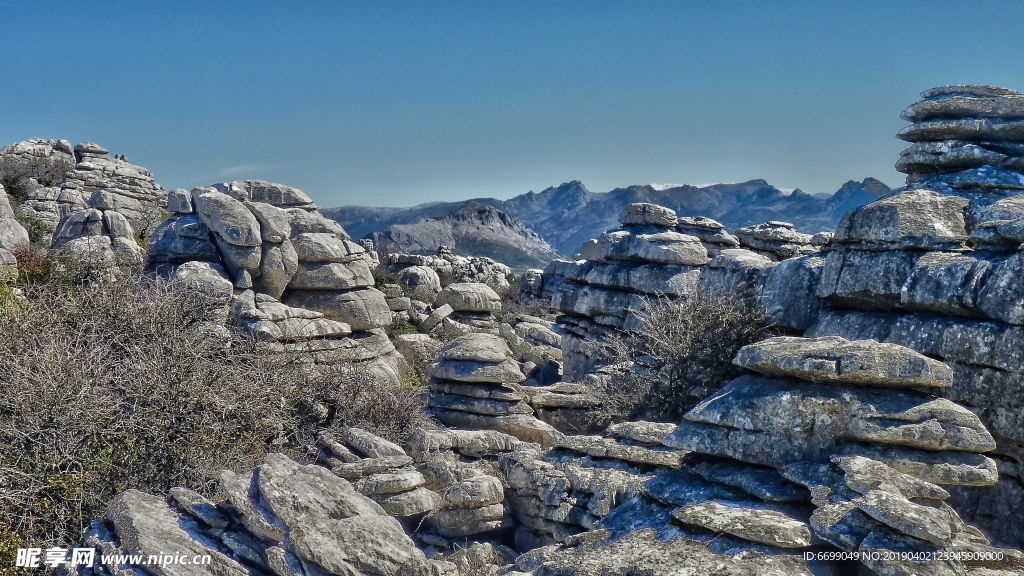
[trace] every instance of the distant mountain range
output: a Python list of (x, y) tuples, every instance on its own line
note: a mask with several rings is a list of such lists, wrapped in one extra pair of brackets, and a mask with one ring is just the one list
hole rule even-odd
[[(681, 216), (708, 216), (721, 222), (730, 230), (771, 220), (782, 220), (794, 223), (799, 231), (810, 233), (834, 230), (843, 214), (851, 208), (866, 204), (890, 192), (890, 188), (876, 179), (867, 178), (861, 182), (849, 181), (832, 195), (811, 195), (798, 190), (786, 193), (762, 180), (699, 187), (684, 185), (667, 188), (637, 185), (601, 193), (589, 192), (581, 182), (575, 181), (548, 188), (539, 193), (531, 192), (506, 200), (480, 198), (469, 201), (474, 207), (445, 224), (437, 223), (466, 206), (467, 202), (434, 202), (406, 208), (381, 208), (354, 206), (321, 209), (322, 213), (337, 221), (355, 238), (369, 237), (376, 233), (380, 241), (387, 241), (393, 249), (421, 253), (433, 253), (435, 243), (423, 234), (445, 234), (450, 225), (454, 242), (456, 228), (463, 247), (455, 246), (456, 253), (490, 257), (514, 266), (494, 253), (484, 252), (471, 253), (465, 250), (495, 250), (503, 242), (512, 242), (511, 246), (503, 246), (505, 257), (524, 262), (546, 258), (543, 246), (530, 237), (528, 254), (513, 255), (515, 242), (528, 242), (517, 225), (523, 225), (560, 254), (571, 255), (578, 251), (583, 242), (617, 226), (627, 204), (637, 202), (648, 202), (672, 208)], [(481, 210), (475, 204), (493, 207), (497, 211), (481, 215), (483, 219), (470, 226), (471, 215)], [(486, 227), (491, 239), (471, 240), (473, 225), (482, 233)], [(436, 221), (411, 228), (427, 218)]]

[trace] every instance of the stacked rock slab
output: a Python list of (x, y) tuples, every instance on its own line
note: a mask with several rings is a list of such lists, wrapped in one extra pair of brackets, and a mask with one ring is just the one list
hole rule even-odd
[(831, 237), (831, 233), (822, 233), (814, 235), (805, 234), (798, 232), (792, 223), (777, 221), (770, 221), (765, 223), (738, 229), (736, 235), (743, 247), (769, 258), (773, 261), (778, 261), (814, 253), (819, 251), (822, 245), (827, 244)]
[(262, 340), (268, 351), (302, 352), (316, 364), (358, 363), (379, 377), (398, 382), (400, 357), (382, 329), (393, 321), (384, 294), (374, 289), (370, 257), (362, 246), (351, 241), (340, 226), (319, 214), (309, 197), (298, 189), (260, 181), (239, 181), (191, 190), (171, 190), (167, 196), (167, 206), (172, 215), (152, 233), (147, 269), (167, 276), (189, 262), (204, 263), (221, 270), (234, 287), (232, 322)]
[[(776, 245), (773, 259), (739, 246), (740, 240), (729, 234), (716, 221), (699, 217), (678, 218), (671, 209), (649, 204), (628, 205), (621, 229), (585, 243), (576, 261), (555, 260), (546, 268), (535, 291), (542, 297), (551, 297), (551, 306), (562, 313), (558, 321), (563, 331), (564, 374), (568, 380), (579, 382), (589, 373), (596, 372), (603, 362), (600, 343), (621, 332), (640, 329), (638, 314), (647, 302), (684, 297), (696, 292), (716, 298), (731, 297), (751, 305), (763, 306), (779, 326), (803, 331), (816, 320), (821, 307), (816, 295), (824, 260), (815, 254), (795, 257), (776, 262), (784, 251)], [(774, 246), (767, 239), (757, 245), (763, 248)], [(792, 248), (794, 255), (804, 249)]]
[(146, 261), (146, 250), (140, 246), (136, 233), (127, 217), (116, 209), (85, 208), (67, 214), (60, 221), (52, 237), (51, 251), (72, 254), (76, 261), (85, 262), (98, 269), (113, 272), (122, 268), (140, 269)]
[[(991, 486), (997, 482), (996, 463), (982, 454), (995, 448), (995, 442), (977, 416), (961, 406), (927, 391), (950, 387), (954, 377), (951, 368), (904, 347), (872, 341), (849, 341), (836, 337), (814, 339), (779, 337), (742, 348), (734, 363), (760, 373), (736, 379), (692, 409), (665, 444), (719, 459), (691, 470), (704, 477), (752, 491), (741, 482), (754, 483), (756, 474), (739, 468), (759, 465), (768, 474), (804, 487), (814, 510), (808, 517), (802, 498), (777, 499), (775, 504), (742, 505), (713, 498), (676, 509), (672, 515), (681, 522), (764, 545), (796, 549), (809, 547), (811, 534), (843, 550), (859, 552), (867, 567), (884, 574), (964, 573), (966, 564), (955, 558), (955, 552), (993, 550), (981, 531), (966, 524), (944, 501), (950, 494), (938, 485)], [(1020, 553), (1002, 551), (1015, 564), (1024, 559)], [(917, 552), (920, 556), (900, 556), (899, 552)], [(939, 552), (942, 560), (933, 560), (927, 555)], [(991, 561), (989, 567), (1006, 566)]]
[(45, 140), (33, 138), (0, 149), (0, 163), (4, 163), (6, 170), (39, 175), (24, 181), (24, 197), (20, 199), (19, 216), (35, 218), (43, 222), (52, 230), (56, 228), (61, 218), (71, 211), (85, 207), (77, 194), (61, 194), (61, 183), (66, 173), (75, 167), (76, 161), (74, 150), (70, 142), (63, 140)]
[(497, 544), (505, 539), (508, 530), (513, 524), (505, 494), (506, 485), (498, 478), (497, 460), (510, 453), (518, 453), (535, 458), (540, 451), (540, 446), (534, 443), (524, 442), (511, 435), (489, 430), (429, 430), (417, 429), (410, 439), (411, 450), (417, 466), (427, 479), (427, 487), (444, 494), (441, 504), (414, 535), (425, 545), (428, 556), (433, 552), (450, 552), (466, 546), (471, 541)]
[[(359, 492), (354, 485), (318, 465), (301, 465), (280, 454), (269, 454), (262, 465), (246, 475), (223, 471), (220, 476), (220, 490), (227, 498), (217, 504), (186, 488), (172, 488), (167, 499), (132, 490), (119, 494), (107, 508), (106, 518), (93, 522), (81, 546), (97, 549), (96, 556), (120, 554), (160, 555), (171, 551), (189, 557), (210, 555), (210, 564), (172, 566), (158, 574), (245, 575), (265, 574), (292, 575), (315, 574), (456, 574), (456, 567), (450, 563), (427, 560), (396, 519), (388, 515), (379, 504)], [(82, 565), (67, 570), (77, 574), (141, 574), (136, 566), (96, 564), (97, 572)]]
[(428, 385), (431, 394), (428, 400), (429, 413), (440, 422), (451, 427), (472, 430), (493, 430), (509, 434), (525, 441), (549, 446), (561, 435), (553, 427), (537, 419), (520, 385), (526, 378), (504, 339), (495, 335), (480, 333), (461, 336), (448, 343), (428, 369), (430, 378)]
[(342, 429), (336, 437), (324, 434), (320, 435), (319, 442), (325, 453), (323, 457), (333, 473), (351, 482), (356, 491), (378, 503), (388, 515), (414, 521), (437, 509), (441, 503), (441, 495), (425, 487), (426, 479), (413, 465), (413, 459), (399, 446), (385, 439), (358, 428)]
[(818, 294), (833, 306), (807, 331), (808, 336), (837, 335), (852, 339), (870, 338), (903, 345), (945, 361), (954, 371), (953, 384), (943, 394), (977, 413), (998, 442), (995, 454), (1001, 473), (999, 488), (986, 490), (952, 489), (951, 503), (999, 542), (1024, 546), (1024, 529), (1017, 520), (1024, 508), (1024, 446), (1024, 402), (1021, 395), (1024, 374), (1018, 333), (1024, 325), (1024, 285), (1019, 281), (1024, 267), (1024, 254), (1020, 250), (1024, 237), (1017, 232), (1024, 220), (1024, 165), (1020, 161), (1024, 135), (1013, 128), (1024, 121), (1020, 111), (1024, 95), (1010, 90), (984, 86), (945, 86), (922, 92), (922, 100), (910, 106), (902, 117), (914, 123), (901, 131), (898, 137), (913, 143), (901, 156), (896, 168), (906, 173), (908, 186), (883, 199), (848, 213), (837, 228)]
[(58, 210), (63, 220), (76, 210), (92, 209), (104, 212), (113, 211), (125, 216), (133, 231), (143, 238), (147, 238), (164, 218), (166, 194), (161, 186), (154, 181), (152, 173), (144, 168), (132, 164), (122, 156), (111, 157), (107, 150), (95, 144), (87, 142), (75, 146), (74, 153), (77, 165), (65, 175), (60, 185), (60, 193), (54, 201), (61, 205)]
[(467, 283), (452, 283), (440, 291), (435, 299), (429, 316), (420, 326), (421, 331), (427, 332), (438, 330), (445, 334), (456, 335), (471, 333), (486, 333), (495, 335), (499, 333), (498, 325), (495, 314), (501, 312), (501, 299), (493, 289), (484, 283)]

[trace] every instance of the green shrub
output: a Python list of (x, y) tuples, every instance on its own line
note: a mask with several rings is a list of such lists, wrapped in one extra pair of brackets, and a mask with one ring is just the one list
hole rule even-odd
[(771, 323), (764, 311), (733, 297), (720, 298), (696, 293), (687, 298), (671, 299), (663, 296), (646, 302), (638, 314), (639, 328), (607, 341), (604, 352), (608, 360), (615, 363), (612, 375), (600, 392), (604, 399), (605, 417), (618, 421), (630, 419), (677, 422), (683, 414), (708, 395), (743, 372), (731, 362), (741, 347), (760, 340), (769, 334)]
[(399, 335), (417, 333), (417, 327), (405, 319), (396, 317), (390, 325), (386, 328), (386, 332), (389, 338), (393, 338)]
[(55, 229), (52, 225), (45, 221), (35, 217), (18, 215), (16, 219), (27, 231), (29, 235), (30, 243), (34, 246), (42, 248), (48, 248)]
[(397, 277), (386, 270), (379, 268), (373, 268), (371, 271), (374, 281), (375, 288), (380, 289), (386, 284), (398, 284)]
[(159, 495), (174, 486), (186, 486), (212, 496), (215, 489), (214, 475), (219, 469), (250, 470), (268, 451), (282, 451), (300, 459), (309, 453), (318, 432), (346, 425), (360, 425), (399, 442), (415, 427), (428, 424), (415, 391), (356, 365), (316, 366), (299, 353), (270, 354), (258, 343), (234, 333), (228, 342), (207, 323), (207, 312), (217, 304), (199, 293), (170, 282), (129, 274), (112, 282), (76, 284), (48, 260), (32, 264), (43, 269), (32, 283), (22, 284), (24, 299), (14, 313), (0, 319), (0, 376), (5, 388), (0, 400), (0, 524), (10, 527), (22, 541), (45, 546), (74, 544), (90, 520), (100, 516), (113, 495), (131, 487)]

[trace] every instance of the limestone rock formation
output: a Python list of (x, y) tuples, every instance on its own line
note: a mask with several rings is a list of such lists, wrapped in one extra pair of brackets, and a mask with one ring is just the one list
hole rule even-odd
[[(396, 275), (401, 283), (412, 292), (421, 289), (436, 292), (442, 288), (440, 277), (446, 278), (448, 283), (485, 283), (493, 289), (503, 289), (509, 286), (508, 278), (513, 273), (508, 266), (486, 257), (469, 257), (455, 255), (448, 246), (440, 246), (434, 255), (426, 255), (395, 253), (387, 253), (382, 257), (381, 266), (389, 272)], [(424, 269), (431, 270), (433, 275), (427, 273)]]

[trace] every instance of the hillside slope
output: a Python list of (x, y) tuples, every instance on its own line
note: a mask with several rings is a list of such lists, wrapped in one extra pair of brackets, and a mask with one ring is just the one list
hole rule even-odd
[(372, 235), (378, 250), (384, 253), (434, 254), (441, 245), (450, 246), (456, 255), (489, 257), (516, 269), (522, 269), (545, 266), (549, 261), (561, 255), (541, 237), (514, 217), (497, 209), (490, 205), (475, 201), (469, 201), (450, 214), (439, 218), (425, 218), (410, 224), (394, 224)]

